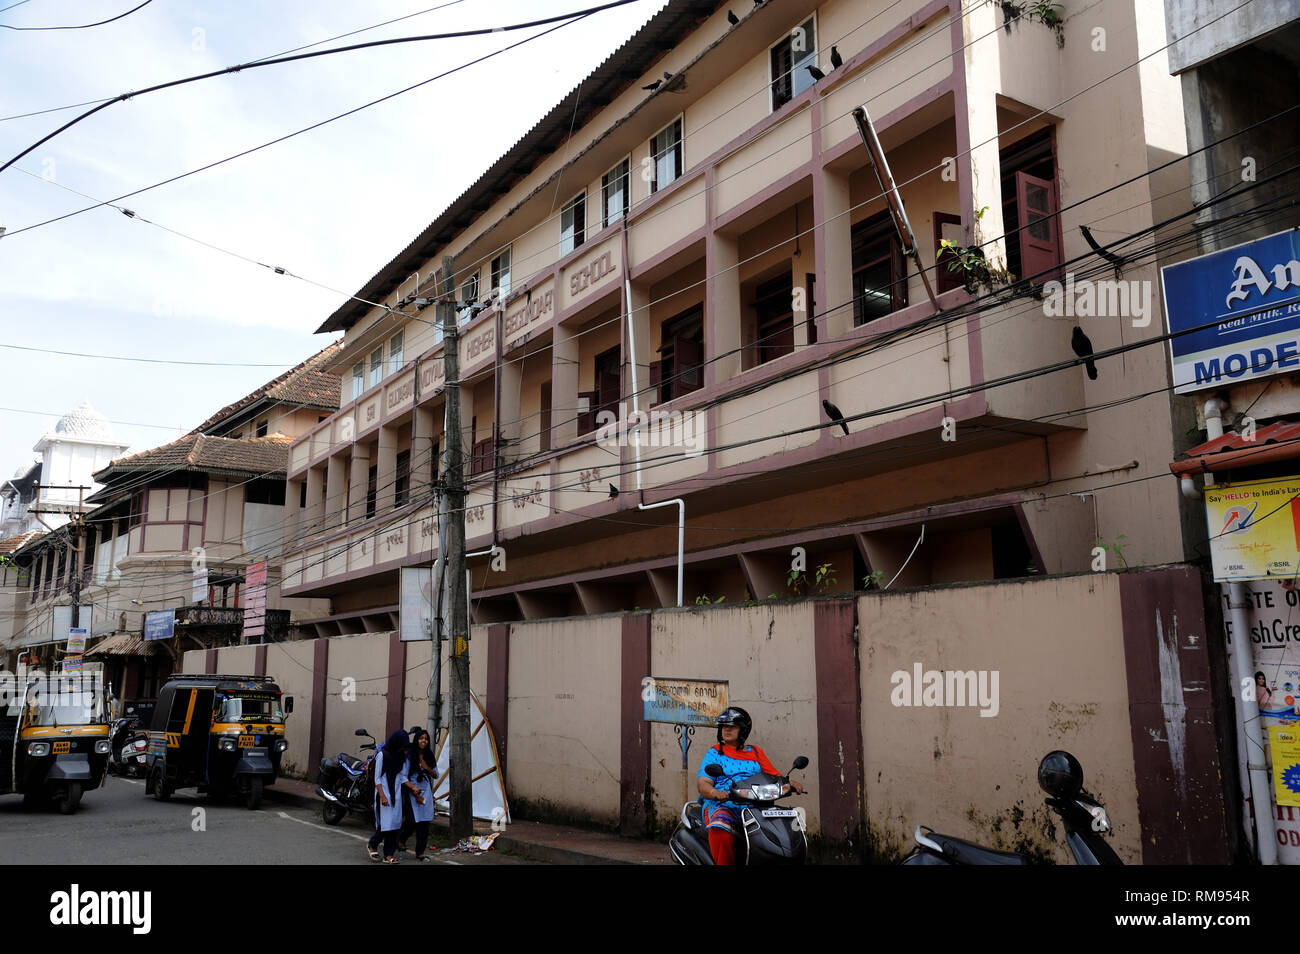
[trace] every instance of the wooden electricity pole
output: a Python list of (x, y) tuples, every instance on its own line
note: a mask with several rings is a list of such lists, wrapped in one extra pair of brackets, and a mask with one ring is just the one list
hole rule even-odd
[(470, 633), (465, 576), (465, 489), (460, 400), (458, 319), (456, 310), (453, 259), (444, 255), (437, 306), (443, 332), (446, 409), (444, 436), (447, 444), (446, 509), (448, 527), (445, 563), (451, 594), (449, 634), (449, 685), (451, 706), (449, 772), (450, 833), (457, 840), (473, 835), (469, 659), (468, 644)]

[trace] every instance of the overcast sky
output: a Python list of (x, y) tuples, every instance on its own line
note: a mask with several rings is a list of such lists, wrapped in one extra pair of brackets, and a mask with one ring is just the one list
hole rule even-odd
[[(30, 447), (68, 410), (89, 399), (135, 452), (172, 439), (335, 339), (312, 333), (349, 294), (354, 293), (584, 77), (666, 3), (642, 0), (588, 19), (320, 129), (119, 203), (164, 227), (338, 289), (327, 291), (231, 257), (104, 207), (16, 235), (20, 229), (92, 203), (67, 189), (108, 200), (289, 133), (420, 81), (529, 35), (525, 32), (384, 47), (241, 72), (111, 105), (33, 152), (0, 176), (0, 336), (0, 344), (133, 357), (274, 365), (270, 367), (201, 368), (58, 356), (0, 348), (5, 370), (0, 415), (0, 480), (35, 456)], [(442, 4), (448, 0), (284, 0), (220, 4), (157, 0), (117, 22), (82, 30), (27, 32), (0, 29), (0, 164), (89, 107), (11, 120), (14, 115), (98, 99), (275, 54)], [(313, 49), (368, 40), (523, 22), (595, 4), (588, 0), (460, 0), (441, 9)], [(89, 23), (126, 11), (140, 0), (73, 2), (28, 0), (0, 14), (0, 23), (26, 27)]]

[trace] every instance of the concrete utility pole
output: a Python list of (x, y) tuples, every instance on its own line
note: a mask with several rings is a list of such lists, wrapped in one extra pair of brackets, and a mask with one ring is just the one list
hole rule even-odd
[(461, 584), (465, 574), (465, 492), (460, 401), (459, 363), (459, 337), (456, 312), (453, 258), (443, 256), (438, 308), (443, 330), (446, 408), (444, 435), (447, 444), (446, 511), (448, 521), (446, 571), (451, 584), (449, 685), (451, 705), (449, 772), (450, 833), (456, 840), (473, 835), (471, 748), (470, 743), (470, 691), (468, 641), (470, 636), (468, 617), (467, 593)]

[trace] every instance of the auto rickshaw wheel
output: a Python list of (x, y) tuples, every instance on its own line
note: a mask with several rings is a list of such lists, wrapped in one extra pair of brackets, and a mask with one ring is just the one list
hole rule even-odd
[(58, 798), (58, 807), (61, 814), (70, 815), (76, 811), (79, 805), (83, 790), (81, 782), (74, 781), (70, 782)]
[(262, 800), (264, 783), (260, 776), (253, 776), (249, 778), (249, 786), (246, 803), (249, 810), (256, 810), (260, 805)]
[(164, 802), (168, 801), (172, 793), (164, 772), (161, 768), (155, 768), (152, 788), (154, 797), (157, 801)]

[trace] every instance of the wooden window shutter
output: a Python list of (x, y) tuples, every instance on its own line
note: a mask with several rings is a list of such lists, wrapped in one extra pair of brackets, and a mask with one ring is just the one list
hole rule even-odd
[(1016, 276), (1038, 285), (1058, 278), (1061, 259), (1061, 247), (1056, 189), (1053, 182), (1016, 172), (1017, 205), (1020, 229), (1018, 233), (1023, 275)]
[(596, 426), (595, 421), (599, 400), (599, 391), (590, 391), (578, 393), (579, 412), (578, 417), (578, 434), (581, 435), (594, 430)]
[(661, 382), (662, 378), (662, 361), (654, 361), (649, 364), (649, 387), (655, 389), (654, 403), (663, 403), (664, 399), (663, 394), (663, 390)]
[(703, 386), (703, 341), (683, 338), (678, 338), (673, 341), (674, 368), (677, 375), (674, 391), (677, 395), (689, 393), (699, 389)]

